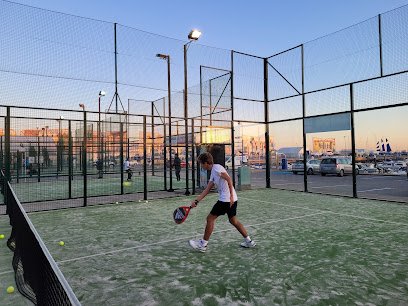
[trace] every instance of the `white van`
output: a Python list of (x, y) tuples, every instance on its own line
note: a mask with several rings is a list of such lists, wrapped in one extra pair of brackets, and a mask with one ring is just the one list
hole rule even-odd
[[(248, 164), (248, 157), (245, 155), (235, 155), (234, 158), (235, 168), (242, 166), (246, 164)], [(225, 169), (229, 169), (232, 168), (232, 156), (228, 157), (225, 163)]]

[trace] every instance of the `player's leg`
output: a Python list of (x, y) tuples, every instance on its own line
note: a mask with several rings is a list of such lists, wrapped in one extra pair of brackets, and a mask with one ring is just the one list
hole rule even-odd
[(211, 235), (213, 231), (215, 226), (215, 222), (218, 216), (210, 213), (207, 217), (207, 221), (204, 235), (203, 239), (206, 241), (208, 241), (209, 240)]
[(189, 243), (192, 248), (196, 250), (201, 252), (205, 252), (207, 249), (208, 241), (213, 231), (215, 224), (215, 220), (216, 220), (218, 216), (217, 215), (213, 215), (210, 213), (207, 217), (207, 221), (204, 235), (203, 239), (194, 240), (190, 240)]
[(229, 217), (229, 222), (239, 231), (244, 238), (248, 236), (247, 232), (244, 226), (240, 222), (237, 218), (238, 217), (234, 216), (230, 218)]
[(240, 245), (243, 247), (247, 248), (254, 247), (256, 244), (248, 235), (247, 231), (240, 221), (238, 220), (236, 216), (237, 202), (235, 202), (233, 206), (229, 209), (227, 213), (228, 213), (229, 222), (239, 231), (244, 238), (244, 240)]
[(207, 250), (208, 241), (213, 231), (215, 226), (215, 222), (219, 215), (222, 215), (226, 213), (226, 203), (218, 201), (217, 202), (213, 207), (211, 211), (207, 217), (205, 230), (204, 234), (203, 239), (195, 240), (190, 240), (189, 243), (191, 247), (199, 251), (204, 252)]

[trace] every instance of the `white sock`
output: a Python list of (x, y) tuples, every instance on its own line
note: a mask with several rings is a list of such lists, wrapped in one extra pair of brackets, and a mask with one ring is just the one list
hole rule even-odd
[(200, 242), (202, 246), (207, 246), (208, 242), (207, 240), (201, 239), (200, 238)]
[(244, 238), (246, 242), (251, 242), (251, 240), (249, 236), (248, 236)]

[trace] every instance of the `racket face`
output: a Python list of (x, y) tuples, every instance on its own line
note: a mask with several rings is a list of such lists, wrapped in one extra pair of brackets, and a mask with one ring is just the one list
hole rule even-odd
[(190, 210), (190, 207), (186, 206), (184, 206), (177, 208), (173, 213), (173, 218), (176, 223), (179, 224), (183, 223), (187, 217)]

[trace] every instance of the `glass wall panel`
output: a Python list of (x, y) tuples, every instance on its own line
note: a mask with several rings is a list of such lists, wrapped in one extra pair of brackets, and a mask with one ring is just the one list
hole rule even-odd
[(292, 171), (292, 167), (295, 163), (303, 158), (302, 122), (302, 120), (291, 121), (278, 123), (273, 123), (269, 125), (270, 134), (271, 166), (271, 188), (278, 188), (302, 191), (304, 190), (304, 183), (303, 176), (299, 174), (297, 170)]
[(341, 131), (337, 131), (314, 133), (306, 134), (307, 148), (310, 153), (307, 161), (308, 185), (308, 191), (312, 192), (337, 195), (352, 196), (352, 170), (351, 145), (351, 134), (350, 130), (345, 130)]
[[(246, 169), (240, 170), (238, 169), (242, 167), (248, 167), (250, 174), (250, 183), (251, 187), (266, 187), (265, 150), (265, 124), (250, 124), (238, 123), (235, 127), (235, 161), (237, 189), (239, 186), (239, 180), (238, 175), (239, 171), (246, 171)], [(226, 167), (229, 168), (232, 166), (232, 158), (228, 157), (226, 163)], [(247, 182), (242, 181), (242, 185), (247, 185)], [(245, 174), (244, 172), (241, 179), (244, 179)]]
[(407, 174), (408, 152), (408, 129), (407, 125), (408, 111), (408, 106), (360, 112), (354, 114), (355, 122), (356, 160), (359, 171), (357, 178), (357, 191), (358, 197), (399, 201), (408, 202), (408, 179)]

